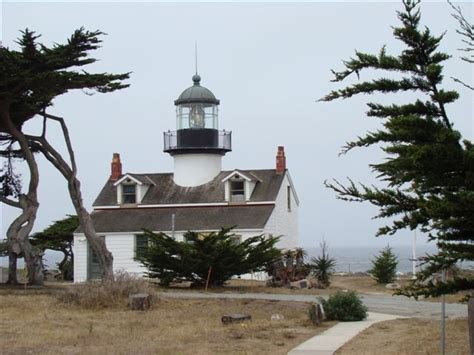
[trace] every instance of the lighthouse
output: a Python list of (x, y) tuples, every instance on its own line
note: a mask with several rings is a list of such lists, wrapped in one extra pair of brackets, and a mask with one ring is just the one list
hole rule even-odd
[(226, 153), (231, 151), (231, 131), (219, 130), (218, 106), (220, 102), (211, 91), (200, 84), (201, 78), (197, 73), (192, 77), (193, 85), (183, 91), (175, 101), (176, 111), (176, 131), (170, 131), (164, 132), (164, 152), (168, 153), (174, 158), (174, 167), (173, 180), (175, 184), (185, 187), (192, 187), (205, 184), (214, 179), (222, 171), (222, 158)]
[[(258, 235), (280, 235), (277, 248), (290, 249), (298, 246), (298, 217), (299, 201), (288, 169), (284, 146), (278, 146), (276, 158), (267, 161), (274, 166), (257, 169), (244, 169), (222, 170), (222, 157), (231, 150), (231, 131), (219, 130), (218, 108), (220, 102), (211, 91), (201, 85), (201, 77), (196, 73), (192, 78), (193, 84), (174, 101), (176, 108), (176, 130), (164, 132), (164, 152), (170, 154), (174, 161), (174, 172), (123, 172), (119, 153), (114, 153), (110, 167), (111, 173), (93, 205), (95, 210), (91, 215), (96, 231), (104, 237), (108, 248), (114, 257), (114, 267), (136, 275), (146, 275), (148, 269), (137, 261), (149, 241), (141, 231), (145, 229), (157, 233), (165, 233), (180, 241), (185, 241), (187, 232), (192, 230), (203, 236), (233, 226), (233, 242), (239, 243)], [(83, 230), (79, 228), (74, 234), (75, 261), (74, 266), (74, 283), (100, 278), (102, 274), (99, 263), (85, 237)]]

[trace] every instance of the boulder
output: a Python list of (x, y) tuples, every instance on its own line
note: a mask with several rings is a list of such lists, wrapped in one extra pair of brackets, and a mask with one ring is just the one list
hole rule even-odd
[(290, 288), (305, 289), (311, 288), (310, 287), (310, 282), (306, 279), (301, 279), (303, 280), (295, 281), (290, 283)]
[(222, 323), (226, 325), (229, 324), (233, 323), (237, 323), (246, 321), (251, 320), (251, 316), (247, 314), (239, 314), (233, 313), (231, 314), (224, 314), (221, 318)]
[(309, 280), (310, 288), (319, 288), (320, 285), (318, 279), (313, 277), (311, 278), (307, 278), (308, 282)]
[(271, 319), (273, 321), (277, 321), (285, 319), (283, 318), (285, 317), (281, 314), (272, 314)]
[(401, 285), (397, 283), (389, 283), (388, 285), (387, 283), (385, 287), (388, 289), (397, 289), (401, 288)]

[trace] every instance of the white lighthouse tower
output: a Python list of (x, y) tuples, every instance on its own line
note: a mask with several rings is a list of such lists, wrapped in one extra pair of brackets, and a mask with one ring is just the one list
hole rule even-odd
[(180, 186), (191, 187), (204, 184), (215, 178), (222, 171), (222, 157), (231, 150), (231, 131), (218, 131), (218, 109), (219, 101), (210, 90), (200, 85), (201, 78), (197, 73), (192, 77), (193, 85), (182, 92), (175, 102), (176, 108), (177, 130), (164, 132), (164, 151), (170, 154), (174, 159), (174, 173), (173, 178), (175, 183)]

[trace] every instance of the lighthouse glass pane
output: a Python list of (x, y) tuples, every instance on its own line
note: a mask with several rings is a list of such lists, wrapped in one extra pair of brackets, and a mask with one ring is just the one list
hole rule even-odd
[(203, 107), (199, 104), (195, 104), (190, 108), (189, 115), (189, 127), (195, 129), (200, 129), (205, 128), (205, 112)]
[(211, 129), (218, 129), (218, 109), (217, 105), (198, 103), (193, 103), (191, 104), (185, 104), (177, 106), (177, 129), (190, 129), (188, 128), (200, 129), (204, 128)]
[(185, 129), (189, 128), (189, 119), (190, 107), (181, 105), (177, 107), (177, 129)]

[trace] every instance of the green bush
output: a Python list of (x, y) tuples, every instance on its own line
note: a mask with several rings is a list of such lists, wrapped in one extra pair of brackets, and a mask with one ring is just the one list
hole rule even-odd
[(371, 275), (378, 283), (382, 284), (386, 284), (390, 283), (395, 279), (397, 266), (398, 266), (398, 259), (393, 253), (391, 248), (388, 246), (380, 251), (379, 255), (372, 261), (372, 268), (368, 271)]
[(189, 231), (184, 234), (184, 241), (177, 241), (173, 238), (163, 233), (156, 234), (145, 230), (145, 234), (149, 241), (136, 259), (142, 263), (148, 270), (147, 275), (151, 278), (159, 278), (161, 286), (169, 286), (170, 282), (190, 281), (195, 286), (204, 286), (208, 280), (208, 286), (221, 286), (232, 277), (253, 272), (267, 271), (270, 265), (280, 257), (280, 250), (275, 247), (279, 239), (278, 237), (267, 238), (263, 235), (251, 237), (240, 242), (236, 242), (234, 234), (230, 233), (232, 228), (223, 228), (218, 232), (214, 232), (204, 235), (200, 233)]
[(326, 300), (323, 301), (323, 305), (327, 320), (350, 321), (361, 321), (367, 317), (367, 308), (362, 302), (355, 292), (351, 291), (347, 292), (342, 292), (340, 291), (335, 294), (331, 296)]

